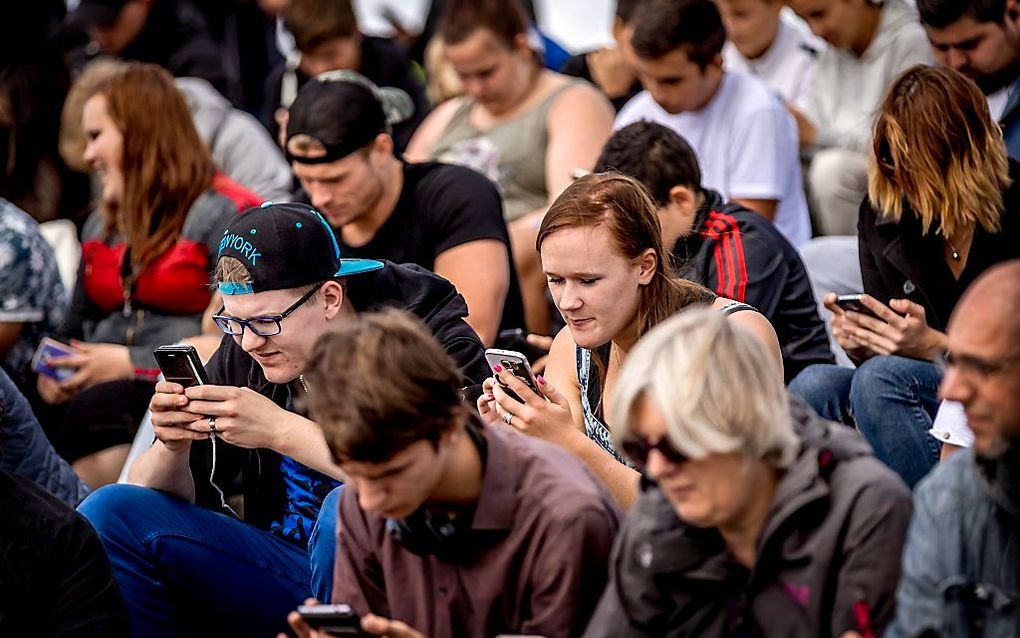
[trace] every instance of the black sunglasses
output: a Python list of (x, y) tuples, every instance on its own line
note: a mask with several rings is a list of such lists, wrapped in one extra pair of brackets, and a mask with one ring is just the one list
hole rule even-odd
[(637, 437), (625, 439), (621, 444), (621, 449), (624, 454), (640, 467), (644, 468), (647, 464), (649, 454), (653, 450), (657, 450), (668, 461), (673, 464), (681, 464), (689, 460), (687, 456), (675, 448), (664, 435), (659, 441), (653, 444), (642, 438)]

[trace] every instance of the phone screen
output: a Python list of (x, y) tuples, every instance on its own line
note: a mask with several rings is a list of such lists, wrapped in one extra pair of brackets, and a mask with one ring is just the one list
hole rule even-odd
[(205, 380), (204, 369), (194, 349), (165, 349), (161, 348), (154, 351), (154, 355), (166, 381), (179, 384), (186, 388), (203, 384)]

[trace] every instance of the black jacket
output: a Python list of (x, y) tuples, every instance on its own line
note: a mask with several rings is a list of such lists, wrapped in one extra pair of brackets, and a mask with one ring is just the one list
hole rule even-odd
[(88, 522), (66, 504), (25, 478), (0, 470), (0, 636), (62, 636), (115, 638), (130, 636), (128, 612), (114, 579), (110, 564), (99, 538)]
[(873, 457), (866, 443), (852, 429), (820, 420), (805, 405), (792, 403), (794, 422), (802, 441), (801, 453), (779, 482), (756, 547), (756, 563), (751, 571), (734, 560), (717, 530), (697, 528), (683, 522), (658, 488), (648, 484), (627, 517), (615, 544), (610, 566), (610, 582), (585, 633), (586, 638), (760, 636), (839, 637), (847, 630), (880, 635), (893, 616), (895, 591), (900, 573), (900, 555), (911, 512), (910, 492), (894, 474)]
[[(149, 15), (141, 32), (118, 56), (123, 59), (157, 64), (168, 70), (175, 77), (198, 77), (207, 80), (221, 93), (236, 104), (239, 100), (240, 91), (237, 79), (228, 74), (224, 51), (211, 35), (204, 16), (199, 9), (186, 0), (153, 0)], [(97, 53), (86, 43), (70, 53), (71, 65), (79, 70)]]
[(673, 264), (679, 276), (712, 289), (715, 293), (753, 306), (767, 318), (775, 329), (782, 351), (785, 376), (787, 382), (809, 365), (819, 363), (835, 363), (824, 324), (820, 318), (808, 275), (797, 250), (761, 215), (736, 204), (725, 202), (719, 193), (705, 189), (703, 206), (696, 213), (693, 233), (678, 240), (672, 251)]
[(907, 205), (899, 222), (886, 218), (876, 211), (867, 197), (861, 205), (859, 220), (859, 251), (864, 291), (886, 304), (893, 298), (905, 298), (924, 306), (928, 326), (944, 332), (951, 314), (963, 292), (980, 274), (997, 263), (1020, 257), (1020, 173), (1020, 164), (1010, 159), (1010, 173), (1013, 183), (1003, 194), (1005, 207), (1001, 220), (1001, 230), (997, 233), (989, 233), (980, 227), (975, 229), (966, 265), (959, 279), (955, 278), (944, 258), (944, 239), (932, 226), (926, 235), (916, 214)]
[[(464, 299), (449, 282), (415, 265), (384, 262), (386, 266), (380, 270), (347, 278), (347, 296), (357, 312), (368, 312), (390, 308), (403, 309), (417, 316), (428, 328), (461, 369), (466, 386), (473, 386), (465, 393), (469, 399), (477, 396), (477, 386), (491, 373), (484, 359), (484, 347), (476, 334), (464, 320), (468, 313)], [(226, 491), (239, 482), (244, 499), (244, 520), (264, 530), (281, 513), (286, 497), (280, 471), (281, 455), (266, 449), (242, 449), (217, 440), (215, 484)], [(260, 366), (229, 337), (225, 336), (218, 350), (205, 367), (210, 384), (252, 388), (284, 409), (297, 412), (292, 406), (292, 384), (274, 384), (266, 379)], [(190, 452), (190, 465), (196, 488), (196, 503), (213, 510), (220, 510), (219, 496), (209, 481), (212, 464), (212, 447), (209, 441), (195, 441)]]

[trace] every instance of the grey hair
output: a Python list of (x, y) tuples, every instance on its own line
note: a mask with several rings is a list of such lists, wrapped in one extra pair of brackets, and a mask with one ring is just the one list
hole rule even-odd
[(675, 448), (689, 458), (700, 459), (714, 453), (739, 453), (750, 459), (760, 459), (774, 467), (782, 469), (789, 467), (797, 453), (799, 441), (793, 430), (788, 399), (782, 376), (767, 348), (749, 331), (729, 321), (715, 309), (699, 308), (681, 312), (648, 332), (629, 354), (617, 383), (612, 404), (610, 423), (617, 446), (629, 436), (634, 416), (644, 400), (652, 401), (661, 413), (666, 424), (666, 435)]

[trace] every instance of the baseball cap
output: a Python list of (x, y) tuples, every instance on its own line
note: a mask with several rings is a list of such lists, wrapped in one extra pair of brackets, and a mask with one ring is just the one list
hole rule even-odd
[(310, 158), (293, 156), (287, 148), (288, 161), (310, 164), (328, 163), (339, 160), (369, 144), (378, 134), (390, 132), (392, 125), (405, 121), (414, 114), (415, 106), (409, 95), (403, 90), (390, 87), (380, 88), (359, 73), (347, 70), (323, 72), (305, 83), (290, 107), (286, 133), (288, 141), (298, 135), (305, 135), (319, 142), (326, 150), (325, 156)]
[(106, 26), (115, 22), (124, 6), (129, 0), (80, 0), (79, 4), (72, 13), (71, 17), (76, 23), (84, 25), (97, 25)]
[(384, 268), (383, 262), (367, 259), (343, 259), (333, 231), (323, 216), (311, 206), (299, 203), (277, 203), (267, 202), (258, 207), (251, 208), (234, 218), (225, 230), (219, 245), (217, 260), (227, 257), (233, 257), (243, 264), (252, 279), (251, 283), (220, 282), (217, 287), (222, 294), (231, 295), (247, 294), (300, 287), (335, 278), (364, 273)]

